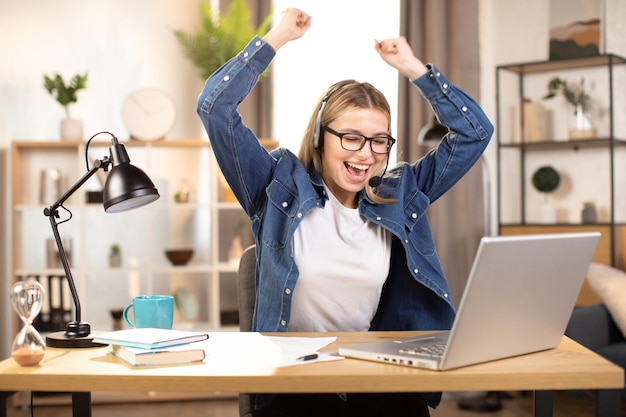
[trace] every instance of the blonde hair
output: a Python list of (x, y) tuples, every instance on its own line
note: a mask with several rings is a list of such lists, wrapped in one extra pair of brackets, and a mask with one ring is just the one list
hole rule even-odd
[[(367, 108), (379, 110), (385, 115), (388, 123), (387, 130), (390, 131), (391, 117), (390, 106), (382, 93), (369, 83), (352, 80), (345, 80), (336, 83), (328, 88), (320, 97), (305, 129), (298, 154), (298, 158), (308, 170), (313, 166), (317, 171), (323, 174), (321, 151), (323, 147), (323, 127), (345, 114), (356, 109)], [(376, 203), (389, 203), (395, 200), (383, 198), (375, 194), (373, 188), (368, 183), (365, 188), (367, 195)], [(384, 168), (382, 163), (375, 175), (382, 175)], [(319, 138), (314, 137), (317, 129)], [(315, 148), (316, 140), (319, 145)]]

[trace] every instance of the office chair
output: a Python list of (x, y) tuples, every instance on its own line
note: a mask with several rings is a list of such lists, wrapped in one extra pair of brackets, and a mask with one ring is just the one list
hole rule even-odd
[[(242, 254), (239, 263), (239, 268), (237, 278), (238, 293), (239, 313), (239, 323), (240, 331), (245, 332), (251, 331), (256, 295), (255, 277), (256, 265), (256, 261), (255, 244), (246, 248)], [(251, 394), (239, 393), (239, 413), (240, 417), (251, 417), (252, 403), (251, 405), (252, 398)]]

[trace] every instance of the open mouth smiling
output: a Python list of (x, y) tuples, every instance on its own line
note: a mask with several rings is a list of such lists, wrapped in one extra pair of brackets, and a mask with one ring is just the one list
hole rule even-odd
[(367, 177), (367, 174), (371, 165), (358, 164), (351, 162), (345, 162), (344, 164), (347, 169), (348, 173), (353, 177), (358, 180), (362, 180)]

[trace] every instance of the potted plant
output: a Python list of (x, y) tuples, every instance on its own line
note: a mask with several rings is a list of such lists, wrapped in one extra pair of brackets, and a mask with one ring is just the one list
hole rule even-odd
[(174, 35), (182, 46), (186, 55), (200, 71), (200, 75), (204, 80), (222, 65), (242, 50), (253, 36), (257, 35), (261, 36), (265, 33), (271, 22), (272, 14), (268, 14), (256, 29), (252, 23), (252, 13), (245, 0), (232, 0), (226, 12), (220, 16), (211, 6), (211, 2), (206, 0), (201, 3), (201, 29), (195, 34), (187, 33), (181, 30), (174, 30)]
[(77, 91), (86, 88), (88, 76), (87, 71), (84, 75), (76, 74), (67, 84), (60, 74), (53, 74), (52, 76), (44, 75), (44, 88), (55, 98), (57, 102), (63, 106), (66, 115), (65, 119), (61, 121), (61, 139), (68, 140), (78, 140), (83, 138), (83, 134), (82, 121), (70, 118), (69, 104), (77, 102)]
[(593, 201), (585, 201), (583, 204), (583, 209), (581, 215), (581, 219), (583, 224), (592, 224), (597, 223), (597, 215), (596, 206)]
[(122, 258), (120, 246), (117, 244), (113, 244), (110, 246), (109, 263), (110, 267), (121, 267), (122, 262)]
[(538, 191), (544, 193), (545, 197), (541, 212), (541, 218), (544, 223), (556, 223), (556, 210), (549, 200), (549, 194), (555, 190), (560, 185), (560, 174), (551, 166), (542, 166), (535, 171), (532, 177), (532, 184)]
[(569, 135), (570, 139), (583, 139), (596, 137), (596, 132), (590, 119), (588, 113), (590, 109), (590, 96), (585, 92), (584, 79), (582, 77), (578, 87), (572, 88), (566, 80), (559, 77), (553, 77), (548, 84), (548, 92), (543, 98), (544, 100), (553, 98), (561, 94), (566, 101), (574, 106), (574, 111), (572, 120), (570, 124)]

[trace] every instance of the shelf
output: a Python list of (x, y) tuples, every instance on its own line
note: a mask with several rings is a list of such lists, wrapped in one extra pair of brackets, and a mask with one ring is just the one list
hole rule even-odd
[(606, 54), (604, 55), (584, 58), (549, 61), (539, 61), (502, 65), (498, 66), (497, 69), (501, 69), (520, 74), (526, 74), (573, 69), (607, 66), (613, 64), (622, 64), (626, 63), (626, 58), (613, 54)]
[[(626, 267), (626, 225), (623, 214), (626, 207), (626, 194), (623, 190), (626, 135), (620, 116), (625, 102), (621, 93), (626, 73), (626, 58), (612, 54), (591, 57), (553, 61), (537, 61), (497, 66), (496, 72), (496, 103), (498, 135), (497, 186), (498, 225), (500, 234), (552, 233), (599, 230), (602, 235), (594, 260), (617, 267)], [(569, 79), (584, 78), (592, 87), (595, 116), (597, 138), (567, 139), (569, 132), (569, 104), (561, 97), (561, 103), (542, 104), (543, 110), (539, 117), (529, 109), (524, 109), (524, 102), (542, 103), (549, 80), (557, 75)], [(545, 196), (533, 187), (532, 176), (539, 167), (551, 165), (560, 173), (561, 183), (550, 199), (557, 216), (557, 223), (546, 224), (540, 221), (546, 217), (541, 213), (546, 201)], [(599, 224), (580, 224), (583, 202), (596, 201)], [(512, 139), (535, 138), (551, 139), (547, 140), (521, 142)]]
[(608, 148), (612, 143), (616, 146), (626, 146), (626, 140), (616, 138), (612, 140), (609, 138), (595, 138), (593, 139), (582, 139), (578, 140), (554, 141), (529, 142), (519, 143), (501, 143), (500, 146), (504, 148), (518, 148), (530, 151), (540, 151), (553, 150), (572, 149), (577, 150), (583, 148)]
[[(535, 227), (554, 228), (558, 228), (562, 227), (573, 228), (577, 227), (582, 228), (591, 228), (596, 227), (601, 228), (610, 227), (613, 225), (610, 223), (554, 223), (550, 224), (544, 223), (501, 223), (499, 227), (505, 227), (509, 228), (516, 227), (530, 227), (537, 228)], [(626, 224), (619, 223), (615, 223), (614, 226), (626, 226)]]

